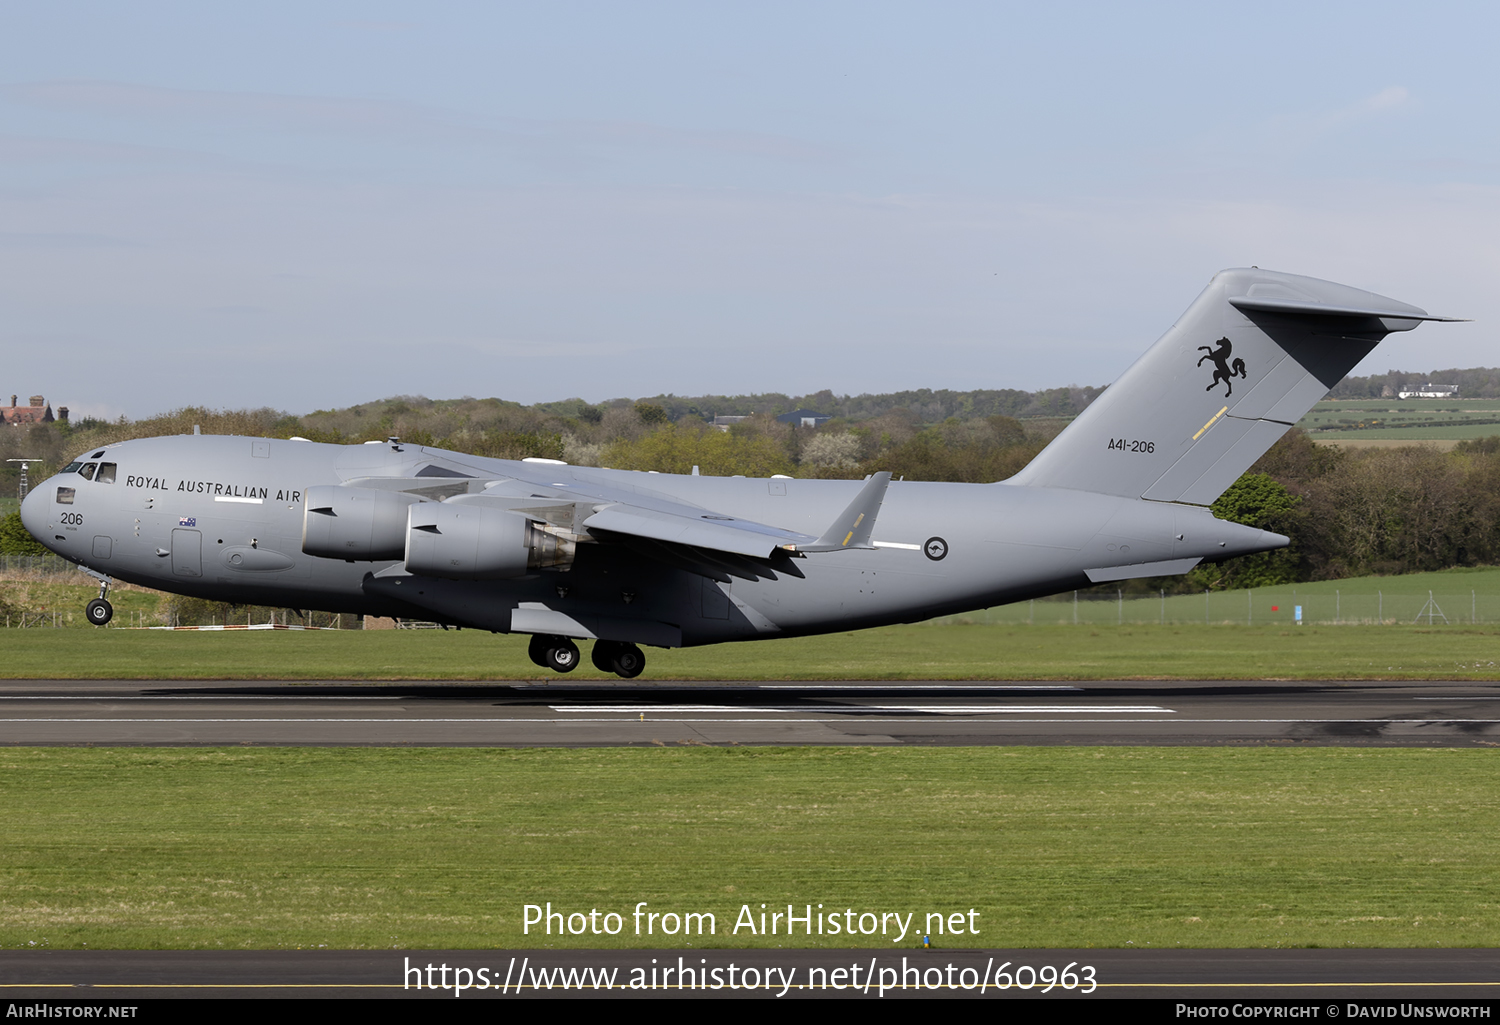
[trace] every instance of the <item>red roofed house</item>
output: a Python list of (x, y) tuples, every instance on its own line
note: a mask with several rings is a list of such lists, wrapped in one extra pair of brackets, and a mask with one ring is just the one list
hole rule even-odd
[(31, 396), (29, 406), (17, 405), (17, 396), (12, 394), (10, 407), (0, 407), (0, 421), (9, 426), (29, 426), (41, 423), (51, 423), (57, 420), (68, 421), (68, 407), (59, 407), (57, 417), (54, 417), (51, 407), (47, 404), (43, 396)]

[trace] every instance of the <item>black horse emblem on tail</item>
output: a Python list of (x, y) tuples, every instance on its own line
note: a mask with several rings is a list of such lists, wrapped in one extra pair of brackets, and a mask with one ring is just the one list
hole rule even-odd
[(1202, 346), (1197, 347), (1207, 355), (1199, 358), (1197, 365), (1201, 366), (1204, 361), (1211, 361), (1215, 368), (1213, 380), (1204, 390), (1211, 391), (1222, 381), (1226, 387), (1226, 397), (1232, 394), (1232, 386), (1231, 379), (1236, 376), (1249, 379), (1243, 358), (1236, 358), (1230, 363), (1229, 358), (1232, 351), (1232, 344), (1226, 336), (1218, 340), (1217, 347)]

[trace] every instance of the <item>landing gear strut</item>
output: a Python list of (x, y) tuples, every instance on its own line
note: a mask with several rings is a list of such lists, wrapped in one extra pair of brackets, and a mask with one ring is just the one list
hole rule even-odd
[(92, 600), (86, 605), (85, 612), (86, 617), (90, 624), (101, 627), (106, 625), (113, 617), (113, 607), (106, 597), (111, 582), (110, 578), (101, 574), (90, 572), (90, 575), (96, 576), (100, 581), (100, 589), (98, 598)]
[(570, 672), (578, 666), (580, 659), (580, 652), (576, 644), (568, 638), (551, 635), (533, 635), (528, 647), (528, 655), (535, 664), (562, 673)]
[(594, 666), (602, 672), (612, 672), (626, 679), (632, 679), (640, 675), (643, 670), (645, 662), (643, 653), (633, 644), (609, 641), (600, 641), (595, 643), (591, 655)]

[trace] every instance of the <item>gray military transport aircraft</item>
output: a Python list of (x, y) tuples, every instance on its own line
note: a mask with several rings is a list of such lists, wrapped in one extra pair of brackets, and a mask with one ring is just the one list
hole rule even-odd
[(184, 436), (131, 440), (89, 451), (31, 492), (22, 506), (23, 523), (42, 543), (102, 582), (86, 616), (98, 626), (111, 620), (110, 578), (212, 600), (409, 618), (531, 636), (531, 659), (560, 673), (576, 668), (583, 638), (598, 669), (633, 679), (645, 665), (639, 645), (671, 647), (820, 633), (926, 619), (1128, 578), (1182, 574), (1197, 564), (1286, 546), (1287, 537), (1215, 518), (1206, 508), (1387, 334), (1444, 318), (1366, 291), (1311, 278), (1250, 268), (1221, 271), (1173, 327), (1017, 476), (993, 485), (894, 481), (886, 471), (860, 481), (688, 476), (572, 466), (551, 460), (497, 460), (401, 443), (398, 438), (347, 446), (226, 436)]

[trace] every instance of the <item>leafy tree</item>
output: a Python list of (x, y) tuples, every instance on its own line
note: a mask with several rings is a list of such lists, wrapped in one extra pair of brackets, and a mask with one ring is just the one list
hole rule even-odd
[(0, 554), (19, 556), (40, 556), (48, 554), (48, 550), (29, 533), (22, 524), (19, 511), (8, 514), (0, 522)]
[[(1218, 518), (1274, 532), (1289, 533), (1302, 501), (1282, 484), (1267, 474), (1248, 473), (1243, 475), (1211, 505), (1211, 511)], [(1221, 564), (1196, 567), (1188, 577), (1197, 588), (1251, 588), (1291, 583), (1298, 579), (1299, 558), (1295, 544), (1287, 548), (1235, 558)]]
[(774, 438), (763, 434), (723, 432), (703, 425), (696, 427), (686, 424), (669, 424), (638, 440), (622, 439), (607, 447), (599, 457), (600, 464), (618, 469), (653, 470), (664, 473), (689, 473), (695, 464), (704, 475), (766, 477), (776, 474), (792, 475), (794, 467), (781, 444)]
[(667, 424), (670, 420), (667, 411), (661, 406), (648, 403), (637, 403), (634, 407), (636, 413), (643, 423), (650, 425)]

